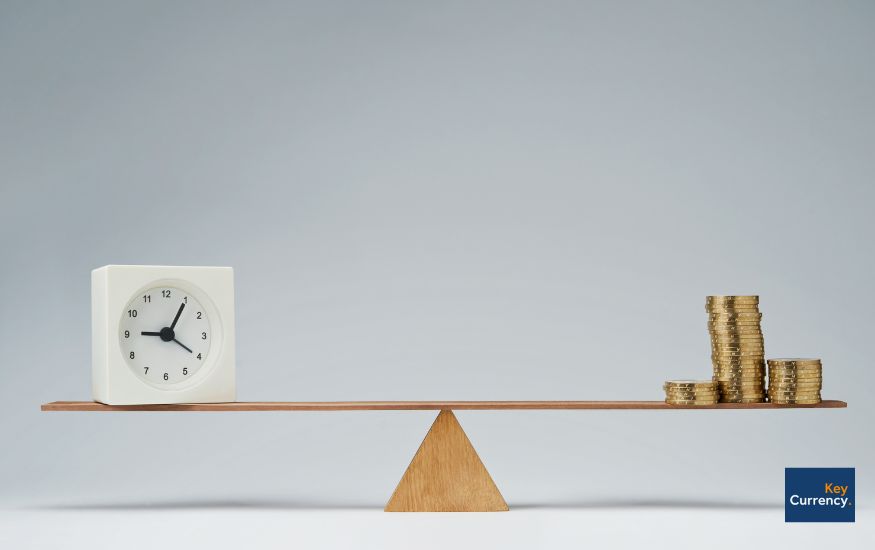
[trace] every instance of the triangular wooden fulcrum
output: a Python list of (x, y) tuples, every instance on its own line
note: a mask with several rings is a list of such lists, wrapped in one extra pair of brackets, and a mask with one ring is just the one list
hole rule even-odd
[(385, 508), (385, 512), (452, 512), (507, 511), (508, 506), (451, 410), (442, 410), (438, 415), (391, 497)]

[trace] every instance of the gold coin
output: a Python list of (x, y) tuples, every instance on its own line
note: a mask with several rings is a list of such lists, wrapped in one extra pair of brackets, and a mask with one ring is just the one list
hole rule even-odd
[(717, 337), (711, 336), (710, 341), (712, 347), (732, 347), (730, 346), (757, 347), (764, 348), (764, 341), (762, 337)]
[(712, 340), (711, 343), (712, 350), (716, 349), (721, 350), (726, 349), (731, 352), (733, 348), (748, 349), (756, 349), (761, 351), (764, 350), (764, 343), (762, 340), (740, 341), (716, 341)]
[(727, 325), (734, 326), (738, 325), (742, 326), (747, 325), (761, 325), (762, 313), (754, 312), (736, 312), (734, 313), (709, 313), (706, 321), (708, 325)]
[(677, 401), (694, 401), (701, 402), (718, 401), (720, 397), (719, 394), (714, 394), (707, 396), (694, 396), (672, 395), (666, 395), (666, 400)]
[(725, 302), (719, 301), (709, 301), (704, 305), (707, 312), (715, 311), (738, 310), (757, 310), (759, 306), (758, 302), (742, 301)]
[(774, 389), (770, 388), (769, 391), (770, 394), (781, 395), (797, 395), (818, 394), (821, 392), (821, 388), (795, 389)]
[(729, 401), (725, 401), (723, 402), (738, 403), (758, 403), (765, 402), (765, 396), (761, 396), (759, 397), (748, 397), (734, 398)]
[(822, 374), (798, 374), (792, 375), (784, 374), (780, 374), (770, 371), (769, 374), (770, 379), (776, 380), (787, 381), (809, 381), (822, 380), (823, 377)]
[(772, 358), (768, 360), (775, 363), (798, 364), (808, 364), (813, 363), (820, 364), (822, 361), (818, 358)]
[(822, 370), (813, 369), (809, 370), (789, 370), (777, 369), (773, 367), (769, 367), (769, 371), (773, 376), (790, 378), (797, 377), (817, 377), (822, 376)]
[(724, 399), (720, 402), (727, 403), (764, 403), (766, 398), (760, 397), (757, 398), (744, 398)]
[(714, 315), (755, 314), (761, 314), (757, 304), (716, 304), (712, 305), (706, 305), (705, 311), (710, 316)]
[[(709, 318), (709, 320), (720, 320), (732, 316), (736, 316), (740, 314), (745, 314), (752, 316), (763, 313), (755, 306), (734, 306), (732, 307), (707, 307), (705, 311)], [(754, 319), (749, 320), (758, 322), (760, 319)], [(744, 322), (750, 322), (746, 318)]]
[(784, 396), (770, 395), (768, 400), (774, 403), (799, 403), (805, 401), (820, 401), (821, 399), (820, 395), (790, 395)]
[(712, 379), (714, 375), (720, 375), (734, 377), (753, 377), (766, 378), (766, 373), (762, 368), (752, 364), (736, 365), (719, 364), (719, 363), (712, 367)]
[(724, 301), (728, 302), (737, 301), (746, 301), (759, 302), (759, 295), (706, 295), (706, 301)]
[(682, 400), (691, 401), (718, 401), (720, 396), (720, 395), (715, 393), (709, 395), (697, 396), (667, 394), (666, 399), (674, 401)]
[(763, 372), (753, 367), (738, 368), (720, 367), (714, 367), (712, 370), (712, 379), (756, 379), (765, 380), (766, 378)]
[(714, 380), (666, 380), (664, 384), (668, 385), (680, 387), (691, 387), (695, 388), (702, 387), (710, 387), (714, 385)]
[(786, 369), (776, 368), (770, 365), (768, 369), (771, 374), (778, 376), (792, 377), (797, 376), (805, 376), (809, 377), (814, 376), (821, 376), (823, 371), (820, 369)]
[(818, 398), (813, 399), (793, 399), (771, 400), (769, 401), (777, 405), (810, 405), (822, 403), (822, 399)]

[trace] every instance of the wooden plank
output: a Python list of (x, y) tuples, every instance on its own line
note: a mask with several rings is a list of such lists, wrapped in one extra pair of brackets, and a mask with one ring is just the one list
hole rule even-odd
[(508, 506), (453, 413), (444, 409), (438, 415), (391, 497), (385, 508), (385, 512), (474, 512), (507, 511)]
[(142, 405), (122, 405), (112, 406), (90, 401), (59, 401), (43, 404), (41, 411), (75, 411), (98, 412), (127, 411), (200, 411), (207, 412), (260, 411), (353, 411), (376, 410), (647, 410), (754, 409), (837, 408), (848, 407), (846, 402), (834, 400), (825, 400), (816, 405), (780, 405), (769, 403), (723, 403), (713, 406), (687, 406), (669, 405), (661, 401), (356, 401), (334, 402), (242, 402), (198, 404)]

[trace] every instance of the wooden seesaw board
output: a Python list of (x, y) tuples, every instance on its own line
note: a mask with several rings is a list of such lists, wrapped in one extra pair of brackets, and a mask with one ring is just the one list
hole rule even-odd
[(835, 400), (825, 400), (817, 404), (805, 405), (780, 405), (769, 403), (721, 403), (710, 406), (686, 405), (671, 405), (661, 401), (357, 401), (335, 402), (239, 402), (199, 404), (141, 405), (107, 405), (91, 401), (59, 401), (43, 404), (40, 410), (57, 412), (231, 412), (284, 411), (346, 411), (433, 410), (440, 411), (386, 506), (384, 511), (507, 511), (508, 506), (454, 415), (452, 410), (679, 410), (804, 409), (845, 408), (847, 403)]

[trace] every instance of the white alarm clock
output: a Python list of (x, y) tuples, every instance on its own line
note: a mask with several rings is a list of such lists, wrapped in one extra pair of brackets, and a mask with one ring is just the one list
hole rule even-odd
[(189, 267), (108, 265), (92, 271), (92, 386), (94, 400), (113, 405), (228, 402), (235, 400), (234, 296), (233, 270), (229, 267)]

